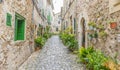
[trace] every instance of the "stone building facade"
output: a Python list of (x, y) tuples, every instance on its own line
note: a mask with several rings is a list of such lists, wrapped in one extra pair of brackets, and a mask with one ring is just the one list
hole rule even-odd
[(63, 30), (67, 28), (72, 28), (72, 29), (71, 33), (76, 34), (76, 29), (77, 31), (76, 27), (77, 29), (76, 25), (77, 27), (76, 22), (76, 0), (64, 0), (64, 8), (63, 6), (61, 13), (62, 11), (61, 15), (62, 13), (62, 21), (63, 19), (61, 26), (62, 24), (62, 28)]
[[(0, 0), (0, 33), (0, 70), (17, 70), (20, 66), (34, 51), (34, 39), (38, 36), (40, 36), (37, 34), (43, 34), (43, 33), (45, 30), (46, 26), (50, 26), (48, 24), (47, 14), (45, 14), (49, 11), (45, 11), (51, 6), (51, 2), (49, 6), (46, 4), (53, 1), (51, 0), (32, 0)], [(43, 5), (41, 7), (41, 4), (45, 4)], [(51, 13), (53, 12), (51, 11), (50, 11)], [(39, 28), (40, 26), (40, 30)]]
[(33, 5), (32, 0), (2, 0), (2, 2), (0, 2), (0, 70), (17, 70), (17, 69), (30, 55), (34, 50), (34, 45), (33, 47), (34, 41), (33, 34), (30, 33), (35, 31), (33, 30), (32, 32), (31, 30), (33, 26), (32, 21), (32, 15)]
[(36, 37), (41, 36), (44, 34), (45, 28), (47, 24), (46, 21), (47, 21), (45, 17), (43, 16), (41, 11), (39, 10), (41, 10), (40, 7), (42, 3), (42, 2), (39, 1), (41, 0), (34, 0), (34, 4), (33, 17), (34, 31), (34, 38), (38, 38)]
[(54, 16), (54, 23), (52, 25), (52, 32), (55, 33), (59, 33), (61, 30), (61, 13), (56, 13)]
[[(80, 0), (76, 3), (78, 3), (77, 10), (78, 11), (77, 14), (77, 18), (79, 18), (77, 22), (78, 22), (78, 27), (80, 32), (84, 30), (82, 28), (81, 30), (81, 25), (83, 25), (84, 23), (85, 27), (85, 32), (86, 44), (87, 44), (86, 46), (91, 44), (95, 46), (95, 48), (100, 49), (106, 53), (106, 54), (112, 56), (113, 58), (116, 54), (119, 56), (116, 58), (120, 59), (120, 56), (118, 54), (120, 54), (119, 50), (120, 48), (120, 44), (119, 39), (120, 41), (119, 37), (120, 33), (120, 19), (119, 21), (120, 17), (119, 15), (120, 13), (120, 7), (119, 9), (120, 5), (120, 1), (114, 0), (98, 0), (100, 1), (96, 0), (90, 1), (91, 0), (85, 1)], [(89, 33), (90, 27), (88, 25), (89, 22), (93, 22), (96, 23), (97, 26), (102, 25), (104, 30), (107, 34), (108, 35), (104, 38), (101, 38), (99, 32), (100, 34), (100, 30), (98, 29), (94, 30), (97, 31), (98, 35), (98, 38), (94, 39), (96, 38), (88, 39), (88, 38), (90, 31)], [(115, 23), (116, 21), (117, 27), (113, 29), (111, 28), (110, 27), (110, 22), (107, 21), (112, 21), (113, 19)], [(114, 4), (115, 3), (118, 5), (114, 6)], [(80, 33), (79, 37), (81, 35)], [(112, 10), (110, 9), (113, 8)], [(81, 39), (80, 37), (79, 39)], [(82, 22), (83, 21), (85, 22)]]
[[(87, 47), (91, 45), (93, 45), (96, 49), (100, 49), (101, 50), (105, 53), (107, 54), (105, 55), (109, 55), (113, 57), (117, 55), (117, 59), (120, 59), (120, 54), (119, 56), (120, 52), (119, 50), (120, 48), (120, 1), (118, 0), (103, 0), (105, 1), (101, 0), (76, 0), (76, 12), (75, 10), (76, 17), (75, 15), (77, 22), (77, 38), (79, 42), (79, 46), (82, 46)], [(89, 24), (91, 22), (95, 23), (96, 27), (91, 30), (91, 28)], [(92, 37), (91, 39), (90, 34), (94, 35), (95, 31), (97, 33), (97, 37), (96, 38)], [(111, 28), (110, 25), (111, 27), (111, 22), (115, 22), (115, 23), (114, 27), (116, 28)], [(67, 18), (63, 18), (63, 24), (65, 25), (64, 21), (70, 18), (68, 16)], [(103, 39), (102, 37), (101, 39), (101, 35), (104, 35)], [(63, 4), (66, 5), (63, 7), (66, 7), (67, 4)], [(63, 2), (68, 1), (66, 0)], [(63, 9), (64, 11), (66, 10), (64, 9)], [(64, 14), (65, 16), (65, 11)], [(69, 12), (68, 10), (67, 12)], [(103, 29), (100, 29), (101, 28)], [(102, 31), (104, 32), (101, 32)]]
[(38, 0), (38, 4), (37, 2), (38, 6), (38, 9), (40, 13), (43, 20), (43, 24), (42, 24), (45, 29), (47, 27), (45, 26), (50, 26), (51, 28), (51, 24), (52, 24), (54, 20), (53, 9), (54, 9), (52, 0)]

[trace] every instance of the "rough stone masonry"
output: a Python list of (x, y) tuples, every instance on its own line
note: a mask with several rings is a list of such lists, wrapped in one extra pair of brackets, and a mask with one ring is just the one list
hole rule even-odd
[[(0, 4), (0, 70), (15, 70), (30, 56), (31, 52), (31, 51), (35, 50), (33, 48), (33, 41), (30, 34), (30, 29), (32, 25), (32, 15), (33, 5), (32, 0), (3, 0)], [(15, 14), (17, 13), (24, 17), (25, 19), (25, 40), (21, 41), (14, 41), (15, 27)], [(12, 17), (11, 26), (7, 26), (6, 23), (6, 17), (7, 13), (11, 14)]]
[[(77, 11), (78, 13), (77, 18), (83, 17), (85, 20), (85, 22), (95, 22), (98, 26), (100, 24), (104, 26), (105, 30), (106, 33), (107, 31), (107, 36), (105, 40), (107, 41), (105, 41), (99, 37), (98, 38), (96, 43), (94, 44), (95, 48), (100, 49), (106, 53), (106, 54), (111, 56), (114, 57), (117, 55), (117, 59), (120, 59), (120, 55), (117, 54), (120, 54), (120, 50), (119, 52), (120, 46), (120, 42), (118, 40), (119, 38), (118, 37), (120, 33), (120, 9), (116, 8), (119, 7), (120, 7), (120, 5), (114, 6), (113, 4), (113, 7), (112, 11), (115, 11), (113, 12), (111, 14), (110, 8), (111, 10), (111, 6), (112, 4), (110, 3), (112, 0), (90, 0), (86, 1), (80, 0), (77, 3)], [(110, 24), (107, 22), (112, 20), (115, 19), (115, 22), (117, 22), (117, 28), (113, 29), (110, 28)], [(87, 23), (86, 24), (86, 29), (89, 29), (87, 25), (89, 24)], [(118, 11), (114, 10), (114, 8), (119, 10), (116, 10)], [(113, 0), (116, 1), (116, 2), (119, 0)], [(81, 18), (80, 20), (77, 21), (80, 22)], [(87, 18), (86, 16), (87, 14)], [(87, 32), (86, 34), (88, 34)], [(81, 14), (83, 15), (80, 15)]]

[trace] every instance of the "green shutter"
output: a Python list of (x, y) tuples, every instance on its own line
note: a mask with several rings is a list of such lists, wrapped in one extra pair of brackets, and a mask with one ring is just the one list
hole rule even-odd
[(18, 25), (17, 19), (16, 17), (15, 20), (15, 42), (17, 39), (17, 25), (18, 27), (17, 23)]
[(44, 9), (42, 9), (42, 16), (44, 16)]
[(51, 19), (50, 12), (48, 16), (47, 14), (47, 18), (48, 22), (51, 22)]
[(11, 26), (11, 22), (12, 18), (11, 14), (7, 13), (6, 25), (9, 26)]

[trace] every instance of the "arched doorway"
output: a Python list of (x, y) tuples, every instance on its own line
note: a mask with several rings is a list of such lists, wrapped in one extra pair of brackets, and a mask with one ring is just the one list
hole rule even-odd
[(85, 28), (86, 29), (85, 23), (85, 19), (83, 17), (81, 20), (82, 33), (82, 46), (85, 47), (85, 42), (86, 40), (85, 35), (85, 30), (86, 32)]

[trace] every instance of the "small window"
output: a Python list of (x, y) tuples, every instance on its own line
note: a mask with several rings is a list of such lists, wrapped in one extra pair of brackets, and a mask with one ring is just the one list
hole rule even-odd
[(58, 32), (58, 28), (56, 28), (57, 33)]
[(6, 24), (7, 26), (11, 26), (11, 21), (12, 17), (11, 14), (7, 13)]
[(25, 18), (20, 15), (16, 14), (15, 17), (15, 41), (18, 40), (24, 40), (25, 32)]

